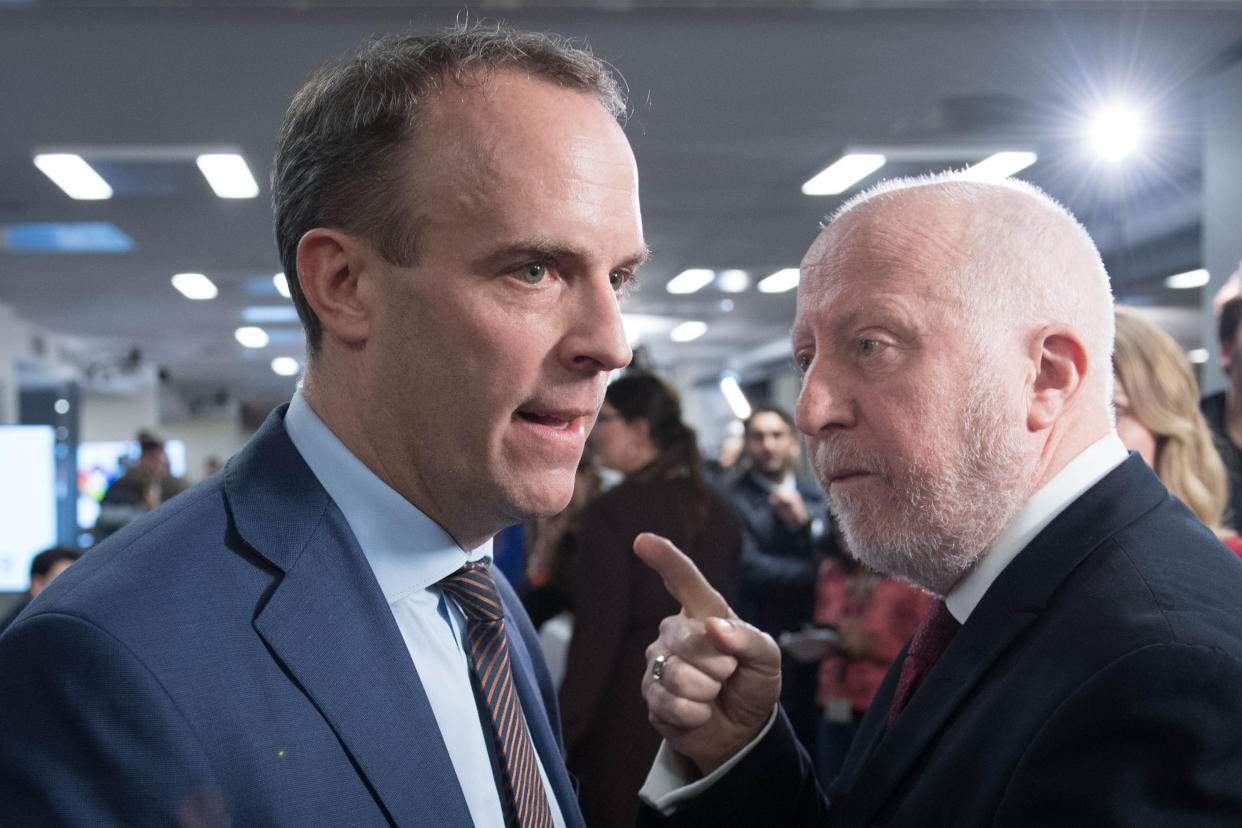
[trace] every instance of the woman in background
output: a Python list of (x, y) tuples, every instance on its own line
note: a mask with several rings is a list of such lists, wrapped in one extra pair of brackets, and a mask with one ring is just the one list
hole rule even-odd
[(579, 799), (587, 826), (633, 826), (641, 787), (661, 740), (649, 723), (637, 680), (646, 668), (645, 648), (657, 636), (660, 620), (680, 610), (656, 574), (635, 557), (631, 545), (640, 532), (663, 534), (693, 559), (706, 578), (730, 600), (740, 551), (740, 535), (729, 504), (704, 483), (694, 431), (682, 421), (679, 398), (664, 382), (649, 374), (630, 374), (610, 384), (591, 439), (599, 464), (621, 473), (623, 481), (592, 501), (581, 514), (571, 588), (574, 612), (574, 629), (560, 695), (568, 767), (580, 781)]
[(1198, 406), (1199, 390), (1189, 362), (1171, 336), (1130, 309), (1118, 305), (1115, 312), (1116, 325), (1114, 405), (1116, 409), (1118, 434), (1127, 448), (1138, 452), (1172, 493), (1184, 503), (1234, 551), (1242, 555), (1242, 537), (1221, 528), (1222, 513), (1228, 498), (1226, 471)]

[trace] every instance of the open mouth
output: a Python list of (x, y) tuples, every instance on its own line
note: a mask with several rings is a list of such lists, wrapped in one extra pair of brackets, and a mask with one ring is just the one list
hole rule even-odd
[(573, 422), (573, 419), (567, 420), (562, 417), (553, 415), (543, 415), (522, 411), (518, 411), (518, 415), (525, 420), (536, 424), (562, 431), (569, 429)]

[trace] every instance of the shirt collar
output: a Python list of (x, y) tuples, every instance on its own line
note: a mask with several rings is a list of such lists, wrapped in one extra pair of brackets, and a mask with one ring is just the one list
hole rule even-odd
[(1083, 451), (1062, 468), (1050, 481), (1034, 493), (1017, 515), (1000, 534), (990, 550), (962, 580), (957, 583), (945, 598), (946, 605), (953, 617), (961, 623), (966, 621), (990, 586), (1013, 559), (1049, 524), (1077, 498), (1127, 458), (1127, 451), (1115, 431), (1111, 432)]
[(348, 449), (312, 410), (300, 388), (294, 394), (285, 417), (285, 426), (291, 440), (318, 480), (342, 512), (390, 604), (436, 583), (459, 569), (466, 561), (490, 558), (492, 547), (490, 539), (474, 550), (463, 551), (439, 525), (381, 480)]

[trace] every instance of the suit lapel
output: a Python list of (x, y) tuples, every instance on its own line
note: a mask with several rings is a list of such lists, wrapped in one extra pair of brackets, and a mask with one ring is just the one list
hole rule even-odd
[(935, 741), (979, 682), (1037, 618), (1063, 580), (1103, 541), (1166, 498), (1168, 493), (1137, 455), (1133, 455), (1061, 512), (1000, 574), (920, 686), (890, 732), (885, 733), (884, 722), (906, 651), (891, 667), (861, 725), (857, 741), (836, 784), (831, 788), (831, 824), (850, 825), (871, 824), (921, 762), (934, 760)]
[(226, 493), (238, 533), (249, 548), (285, 573), (254, 620), (254, 627), (289, 674), (324, 717), (389, 816), (396, 824), (417, 824), (431, 814), (446, 824), (470, 824), (469, 812), (428, 701), (382, 592), (343, 516), (302, 461), (283, 429), (283, 409), (276, 411), (227, 472)]

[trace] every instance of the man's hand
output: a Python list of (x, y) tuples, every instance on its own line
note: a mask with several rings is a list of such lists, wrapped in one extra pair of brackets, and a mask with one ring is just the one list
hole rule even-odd
[(780, 489), (769, 496), (769, 503), (776, 512), (778, 516), (790, 530), (797, 530), (806, 526), (810, 521), (807, 509), (800, 493), (795, 489)]
[[(703, 775), (709, 774), (755, 739), (771, 715), (780, 693), (780, 650), (771, 637), (739, 619), (691, 561), (668, 540), (647, 532), (635, 538), (635, 553), (661, 576), (668, 591), (682, 606), (681, 612), (662, 621), (659, 638), (647, 648), (647, 667), (641, 689), (648, 706), (650, 722), (674, 750), (692, 760)], [(652, 670), (657, 659), (663, 657), (662, 677), (657, 681)]]

